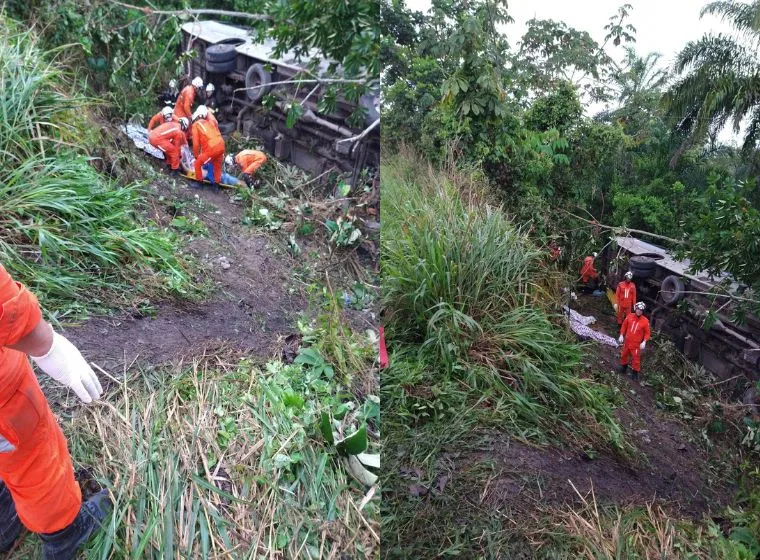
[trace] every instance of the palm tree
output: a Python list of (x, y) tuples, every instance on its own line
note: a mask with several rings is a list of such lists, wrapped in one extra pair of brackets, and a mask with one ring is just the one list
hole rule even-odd
[(637, 55), (633, 48), (626, 47), (626, 59), (624, 65), (624, 70), (615, 76), (618, 92), (618, 101), (623, 105), (643, 95), (651, 93), (659, 93), (667, 81), (668, 75), (666, 70), (657, 66), (662, 56), (660, 53), (652, 52), (643, 57)]
[(689, 136), (674, 157), (674, 163), (683, 150), (714, 135), (730, 122), (735, 132), (740, 132), (742, 122), (746, 124), (742, 148), (747, 151), (755, 149), (760, 138), (760, 65), (757, 60), (760, 43), (760, 0), (754, 0), (750, 3), (732, 0), (710, 2), (701, 10), (700, 18), (707, 14), (719, 16), (736, 30), (734, 35), (708, 34), (697, 41), (689, 42), (676, 58), (675, 71), (680, 77), (664, 97), (668, 113), (678, 121), (678, 129)]

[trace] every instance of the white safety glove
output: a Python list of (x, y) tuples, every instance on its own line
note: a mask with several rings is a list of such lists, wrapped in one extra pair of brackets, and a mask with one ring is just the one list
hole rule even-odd
[(640, 350), (644, 350), (646, 346), (646, 341), (642, 341), (642, 343), (640, 345)]
[(618, 339), (618, 341), (621, 345), (624, 341), (624, 339), (623, 335), (620, 335)]
[(616, 312), (618, 309), (618, 304), (613, 304), (613, 307)]
[(54, 331), (53, 336), (53, 343), (48, 353), (41, 357), (30, 356), (40, 369), (58, 382), (71, 388), (83, 402), (88, 403), (99, 398), (102, 393), (102, 387), (97, 377), (77, 348), (67, 339)]

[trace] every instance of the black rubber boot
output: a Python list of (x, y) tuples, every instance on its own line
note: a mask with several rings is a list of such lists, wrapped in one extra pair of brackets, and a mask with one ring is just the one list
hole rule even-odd
[(9, 490), (4, 483), (0, 482), (0, 553), (8, 552), (12, 548), (22, 529), (22, 525), (17, 515), (16, 508)]
[(93, 533), (100, 527), (103, 521), (110, 512), (112, 504), (107, 490), (102, 490), (83, 503), (79, 513), (71, 524), (58, 532), (39, 535), (43, 542), (43, 560), (73, 560), (80, 549), (88, 540)]
[(637, 371), (633, 370), (631, 371), (630, 378), (634, 381), (638, 381), (639, 377), (639, 373)]
[(617, 369), (617, 371), (621, 374), (626, 374), (628, 367), (627, 365), (619, 365)]

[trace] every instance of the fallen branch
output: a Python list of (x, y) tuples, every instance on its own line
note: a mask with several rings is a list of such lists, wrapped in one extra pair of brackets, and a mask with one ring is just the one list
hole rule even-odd
[(559, 209), (563, 212), (574, 218), (600, 228), (612, 231), (618, 231), (635, 233), (667, 241), (675, 244), (686, 245), (685, 241), (676, 239), (642, 230), (634, 229), (622, 226), (610, 226), (602, 224), (594, 220), (588, 220), (563, 209)]
[(179, 10), (158, 10), (145, 6), (138, 6), (120, 2), (117, 0), (110, 0), (110, 3), (123, 7), (140, 11), (148, 15), (192, 16), (203, 15), (214, 15), (234, 17), (259, 21), (270, 21), (274, 18), (270, 16), (259, 14), (253, 14), (242, 12), (213, 9), (192, 9), (188, 8)]
[(359, 141), (365, 137), (374, 129), (380, 124), (380, 119), (378, 118), (361, 133), (358, 135), (353, 137), (340, 140), (336, 141), (336, 144), (340, 144), (346, 142), (350, 142), (354, 143)]

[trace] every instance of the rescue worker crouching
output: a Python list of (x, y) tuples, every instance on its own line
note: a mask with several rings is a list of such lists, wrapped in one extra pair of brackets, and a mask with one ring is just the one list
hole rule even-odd
[(149, 132), (160, 125), (164, 124), (173, 120), (173, 110), (170, 106), (166, 106), (159, 112), (150, 119), (147, 129)]
[(624, 280), (618, 283), (616, 290), (616, 302), (614, 306), (617, 316), (618, 325), (622, 325), (626, 317), (632, 312), (633, 306), (636, 301), (636, 285), (632, 282), (633, 274), (631, 271), (627, 271), (624, 276)]
[(180, 117), (177, 122), (168, 122), (159, 126), (150, 132), (148, 136), (149, 143), (163, 152), (166, 158), (170, 173), (175, 174), (179, 173), (181, 161), (181, 147), (187, 143), (186, 136), (189, 125), (188, 118)]
[(644, 302), (639, 301), (634, 306), (634, 313), (628, 315), (622, 323), (618, 342), (623, 345), (619, 372), (625, 374), (628, 368), (629, 360), (631, 363), (632, 372), (631, 377), (634, 381), (638, 380), (641, 369), (641, 353), (645, 348), (651, 334), (649, 320), (642, 314), (646, 307)]
[(597, 256), (597, 253), (593, 253), (593, 256), (589, 256), (585, 257), (581, 270), (581, 283), (586, 284), (589, 289), (595, 289), (598, 285), (599, 274), (594, 267), (594, 260)]
[(225, 161), (232, 174), (242, 173), (243, 180), (249, 188), (258, 186), (260, 180), (254, 180), (253, 176), (259, 168), (267, 162), (267, 157), (263, 152), (256, 150), (242, 150), (233, 157), (228, 155)]
[(21, 284), (13, 280), (4, 268), (0, 265), (0, 304), (3, 310), (0, 320), (0, 552), (11, 550), (23, 527), (39, 534), (43, 544), (42, 551), (44, 560), (73, 560), (78, 551), (103, 523), (112, 508), (108, 490), (103, 490), (83, 502), (64, 435), (43, 394), (27, 356), (31, 358), (42, 371), (60, 383), (69, 387), (85, 404), (98, 399), (102, 393), (100, 382), (77, 348), (43, 319), (36, 297)]

